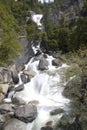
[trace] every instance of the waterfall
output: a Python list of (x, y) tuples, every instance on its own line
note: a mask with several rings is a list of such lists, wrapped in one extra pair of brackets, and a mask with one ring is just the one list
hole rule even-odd
[[(63, 115), (61, 114), (60, 114), (56, 116), (52, 116), (48, 113), (51, 113), (49, 112), (57, 108), (61, 108), (66, 111), (68, 111), (68, 105), (70, 101), (63, 96), (62, 93), (64, 89), (64, 87), (63, 87), (66, 82), (67, 81), (62, 80), (61, 75), (59, 72), (62, 72), (62, 76), (63, 75), (65, 70), (66, 70), (68, 66), (66, 64), (62, 64), (62, 66), (60, 67), (56, 67), (52, 65), (52, 60), (54, 59), (53, 57), (46, 54), (47, 58), (46, 59), (48, 62), (48, 69), (43, 71), (39, 70), (38, 67), (39, 62), (39, 58), (35, 60), (35, 57), (34, 57), (30, 60), (28, 64), (25, 65), (25, 69), (26, 71), (29, 67), (30, 68), (37, 73), (36, 74), (28, 83), (24, 84), (24, 90), (19, 92), (14, 95), (17, 96), (21, 98), (26, 101), (26, 103), (33, 101), (37, 101), (38, 102), (37, 107), (38, 111), (38, 115), (35, 121), (32, 122), (34, 123), (29, 123), (27, 127), (27, 130), (40, 130), (46, 123), (47, 122), (51, 120), (53, 123), (53, 124)], [(32, 47), (34, 51), (38, 49), (39, 49), (40, 46), (34, 47), (34, 46)], [(43, 53), (40, 55), (44, 55)], [(20, 74), (19, 75), (20, 77)]]

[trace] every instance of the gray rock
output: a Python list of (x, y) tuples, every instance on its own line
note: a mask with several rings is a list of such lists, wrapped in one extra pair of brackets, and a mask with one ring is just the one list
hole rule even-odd
[(5, 120), (5, 116), (0, 114), (0, 124), (1, 124), (5, 123), (6, 119)]
[(51, 111), (50, 114), (51, 115), (56, 115), (64, 112), (64, 110), (62, 109), (55, 109)]
[(29, 76), (30, 79), (34, 77), (36, 74), (36, 72), (32, 70), (32, 69), (28, 67), (28, 70), (24, 70), (23, 72), (24, 74)]
[(14, 119), (11, 119), (7, 122), (6, 123), (3, 127), (3, 130), (26, 130), (27, 129), (27, 125), (23, 122), (17, 119), (13, 118)]
[(3, 104), (1, 105), (0, 106), (0, 113), (3, 114), (7, 113), (8, 112), (13, 112), (13, 110), (11, 104)]
[(34, 53), (31, 46), (31, 42), (30, 44), (29, 42), (26, 37), (27, 36), (20, 36), (19, 39), (20, 44), (23, 46), (23, 50), (19, 57), (15, 62), (17, 70), (20, 71), (20, 68), (24, 68), (20, 66), (22, 66), (27, 63), (29, 63), (27, 62), (31, 59), (30, 58), (34, 56)]
[(43, 70), (47, 70), (48, 68), (48, 62), (44, 57), (42, 60), (41, 58), (38, 66), (38, 69)]
[(20, 76), (22, 81), (24, 84), (29, 82), (30, 81), (29, 76), (29, 75), (22, 73)]
[(24, 89), (24, 85), (22, 84), (20, 85), (14, 89), (16, 90), (14, 91), (22, 91)]
[(42, 127), (41, 130), (52, 130), (54, 129), (50, 126), (44, 126), (46, 127)]
[(12, 97), (11, 99), (13, 104), (22, 105), (26, 104), (26, 103), (22, 98), (18, 97)]
[(52, 60), (52, 65), (57, 66), (58, 67), (62, 65), (62, 63), (60, 59), (56, 59)]
[(11, 71), (8, 69), (4, 67), (0, 67), (0, 83), (9, 83), (11, 80)]
[(0, 84), (0, 88), (1, 88), (3, 94), (6, 95), (8, 91), (9, 87), (9, 85), (7, 84)]
[(18, 73), (16, 69), (16, 66), (14, 64), (11, 68), (12, 74), (12, 79), (15, 85), (16, 84), (20, 81), (19, 80)]
[(26, 123), (31, 122), (37, 117), (37, 110), (36, 106), (35, 106), (31, 104), (27, 104), (25, 105), (19, 106), (15, 112), (15, 117), (22, 121)]

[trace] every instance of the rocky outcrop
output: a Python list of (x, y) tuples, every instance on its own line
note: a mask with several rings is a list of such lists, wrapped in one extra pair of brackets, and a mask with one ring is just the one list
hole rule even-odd
[(41, 58), (38, 66), (39, 71), (40, 70), (44, 70), (48, 69), (48, 62), (44, 57), (42, 60)]
[(36, 106), (35, 106), (31, 104), (27, 104), (25, 105), (19, 106), (15, 112), (15, 117), (22, 121), (26, 123), (31, 122), (37, 117), (37, 110)]
[(7, 121), (5, 125), (4, 125), (2, 130), (26, 130), (27, 128), (27, 127), (26, 123), (23, 122), (17, 119), (13, 118), (14, 119), (9, 119), (11, 120)]
[(15, 85), (16, 84), (20, 81), (19, 80), (18, 73), (16, 69), (16, 66), (14, 65), (12, 66), (11, 67), (12, 79)]
[(34, 57), (34, 55), (31, 45), (27, 39), (26, 36), (20, 36), (19, 39), (20, 44), (23, 46), (23, 50), (19, 57), (15, 62), (17, 70), (19, 71), (24, 69), (24, 64), (26, 64), (33, 55)]
[(83, 9), (85, 1), (83, 0), (65, 0), (57, 1), (59, 0), (54, 0), (55, 4), (55, 8), (51, 8), (47, 11), (49, 11), (49, 15), (48, 19), (52, 21), (54, 23), (61, 23), (65, 24), (66, 22), (71, 21), (72, 25), (71, 23), (72, 26), (77, 18), (78, 20), (78, 18), (80, 15), (80, 11)]

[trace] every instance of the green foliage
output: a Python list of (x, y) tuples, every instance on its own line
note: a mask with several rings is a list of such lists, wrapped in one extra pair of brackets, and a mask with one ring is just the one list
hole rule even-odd
[(26, 29), (27, 35), (28, 40), (30, 41), (37, 42), (39, 39), (40, 41), (40, 31), (35, 23), (30, 19), (27, 23)]
[(8, 63), (6, 64), (8, 64), (12, 62), (17, 55), (19, 51), (21, 48), (20, 44), (18, 42), (18, 33), (17, 35), (18, 27), (16, 21), (12, 15), (8, 13), (10, 12), (8, 11), (7, 10), (4, 5), (0, 5), (0, 18), (1, 16), (0, 23), (0, 27), (1, 31), (0, 40), (1, 38), (0, 42), (1, 40), (0, 45), (0, 64)]

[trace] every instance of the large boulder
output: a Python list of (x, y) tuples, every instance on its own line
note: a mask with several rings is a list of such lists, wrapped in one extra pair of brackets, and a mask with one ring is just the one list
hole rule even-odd
[(12, 79), (15, 85), (16, 84), (20, 81), (19, 80), (18, 73), (16, 69), (16, 66), (14, 65), (12, 66), (11, 66), (12, 78)]
[(48, 68), (48, 62), (44, 57), (42, 60), (41, 58), (38, 66), (39, 71), (40, 70), (47, 70)]
[(23, 122), (17, 119), (13, 118), (14, 119), (11, 119), (7, 122), (6, 123), (3, 127), (3, 129), (1, 130), (26, 130), (27, 128), (27, 127), (26, 123)]
[(12, 105), (10, 104), (3, 104), (1, 105), (0, 106), (0, 113), (2, 114), (6, 114), (8, 112), (13, 112)]
[(52, 65), (53, 65), (58, 67), (62, 65), (62, 61), (59, 59), (56, 59), (52, 60)]
[(31, 122), (37, 117), (37, 107), (31, 104), (27, 104), (25, 105), (20, 106), (16, 109), (15, 113), (15, 117), (22, 121), (26, 123)]
[(28, 69), (23, 71), (23, 72), (25, 75), (29, 75), (29, 77), (30, 79), (34, 77), (36, 74), (36, 72), (32, 70), (32, 69), (28, 67)]

